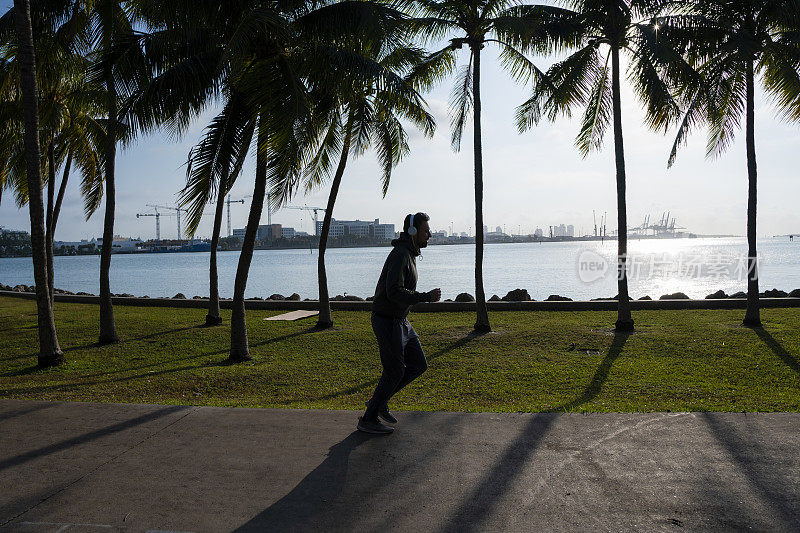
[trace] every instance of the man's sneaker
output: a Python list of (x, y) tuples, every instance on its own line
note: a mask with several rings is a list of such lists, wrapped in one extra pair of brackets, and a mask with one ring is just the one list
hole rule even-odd
[(357, 425), (357, 429), (363, 432), (373, 434), (386, 435), (390, 434), (394, 431), (394, 427), (387, 426), (378, 421), (377, 419), (373, 421), (366, 420), (362, 417), (360, 417)]
[[(387, 422), (395, 425), (398, 421), (391, 413), (388, 409), (388, 405), (384, 405), (380, 410), (379, 408), (377, 415), (382, 419)], [(368, 409), (372, 401), (370, 398), (365, 404)]]

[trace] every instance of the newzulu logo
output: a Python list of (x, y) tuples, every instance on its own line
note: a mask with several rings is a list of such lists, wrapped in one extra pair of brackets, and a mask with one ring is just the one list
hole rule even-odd
[(608, 271), (609, 267), (607, 260), (603, 256), (592, 250), (584, 250), (579, 254), (577, 262), (578, 278), (585, 283), (591, 283), (604, 277)]

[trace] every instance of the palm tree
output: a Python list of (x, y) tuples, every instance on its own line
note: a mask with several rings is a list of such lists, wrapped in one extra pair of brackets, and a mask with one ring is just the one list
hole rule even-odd
[(41, 367), (52, 366), (63, 362), (63, 354), (59, 346), (48, 289), (45, 243), (45, 236), (40, 155), (35, 52), (34, 49), (29, 0), (15, 0), (15, 16), (20, 62), (20, 85), (23, 99), (25, 131), (25, 149), (28, 186), (30, 199), (29, 206), (36, 292), (38, 325), (40, 348), (38, 362)]
[[(335, 89), (332, 106), (329, 98), (318, 98), (318, 113), (323, 115), (323, 126), (319, 128), (321, 140), (315, 155), (305, 173), (307, 192), (319, 185), (328, 176), (333, 165), (336, 151), (340, 154), (333, 179), (320, 234), (318, 264), (319, 308), (318, 329), (333, 327), (331, 314), (325, 263), (325, 255), (334, 206), (349, 156), (358, 157), (374, 144), (382, 169), (382, 190), (384, 197), (388, 189), (392, 170), (409, 151), (406, 132), (400, 120), (407, 120), (421, 129), (426, 136), (431, 136), (435, 128), (434, 120), (425, 110), (423, 100), (414, 92), (404, 95), (386, 91), (375, 85), (376, 79), (370, 79), (366, 85), (360, 80), (346, 77)], [(401, 74), (422, 59), (421, 53), (414, 48), (402, 47), (389, 51), (377, 49), (364, 42), (352, 43), (356, 50), (390, 72)]]
[[(335, 87), (344, 76), (363, 79), (377, 78), (381, 89), (402, 95), (411, 91), (402, 80), (375, 62), (343, 46), (357, 34), (370, 41), (377, 41), (394, 32), (401, 15), (390, 8), (371, 2), (347, 2), (320, 6), (302, 3), (262, 4), (254, 1), (238, 8), (219, 10), (218, 17), (209, 20), (221, 28), (218, 40), (223, 56), (220, 61), (221, 83), (226, 95), (240, 94), (243, 112), (234, 123), (220, 117), (211, 124), (205, 138), (226, 138), (222, 132), (214, 133), (214, 128), (239, 132), (220, 145), (222, 153), (207, 143), (205, 153), (201, 144), (191, 165), (199, 164), (196, 176), (200, 177), (206, 154), (215, 161), (210, 169), (202, 171), (210, 179), (225, 179), (216, 183), (217, 200), (230, 186), (231, 171), (239, 166), (225, 162), (240, 161), (247, 154), (252, 138), (256, 136), (256, 178), (247, 227), (237, 269), (232, 306), (230, 361), (244, 361), (250, 359), (244, 308), (244, 294), (255, 243), (255, 238), (269, 184), (272, 207), (280, 205), (290, 198), (301, 182), (301, 169), (310, 156), (314, 130), (311, 118), (312, 94), (335, 92), (322, 87)], [(190, 218), (201, 211), (215, 189), (215, 183), (191, 178), (182, 200), (189, 200)]]
[(136, 13), (124, 0), (96, 0), (90, 7), (94, 63), (92, 67), (92, 80), (105, 88), (105, 141), (103, 150), (105, 201), (104, 226), (100, 262), (100, 324), (99, 343), (104, 344), (118, 342), (118, 338), (114, 317), (109, 278), (113, 242), (116, 199), (115, 188), (115, 168), (117, 144), (130, 139), (134, 131), (130, 126), (130, 106), (125, 104), (138, 87), (146, 83), (152, 70), (140, 45), (142, 32), (134, 31), (134, 24), (145, 22), (133, 19)]
[[(80, 168), (83, 179), (82, 188), (85, 192), (87, 218), (95, 211), (102, 196), (102, 171), (98, 146), (104, 137), (103, 127), (96, 118), (99, 112), (99, 99), (101, 92), (86, 79), (87, 60), (80, 56), (72, 56), (48, 38), (48, 32), (40, 30), (37, 34), (38, 49), (43, 51), (39, 60), (39, 95), (41, 138), (47, 154), (42, 166), (46, 172), (47, 191), (46, 220), (46, 246), (49, 293), (52, 303), (54, 278), (53, 261), (53, 240), (70, 173), (73, 163)], [(10, 127), (0, 143), (5, 180), (0, 186), (14, 190), (19, 207), (28, 203), (28, 190), (25, 174), (25, 153), (21, 133), (15, 126), (22, 123), (18, 86), (14, 81), (18, 66), (17, 57), (11, 56), (0, 82), (4, 96), (2, 117)], [(55, 193), (56, 172), (62, 166), (63, 172), (57, 196)]]
[(600, 149), (609, 121), (613, 121), (616, 175), (618, 234), (618, 314), (615, 326), (616, 331), (633, 331), (634, 325), (630, 308), (626, 269), (627, 245), (626, 173), (625, 167), (620, 88), (620, 54), (627, 51), (630, 60), (628, 76), (637, 94), (645, 103), (649, 126), (656, 128), (670, 124), (679, 118), (679, 107), (665, 78), (669, 69), (681, 69), (680, 54), (658, 39), (658, 27), (652, 23), (652, 10), (657, 9), (656, 3), (637, 0), (606, 0), (598, 1), (576, 0), (568, 3), (573, 9), (564, 9), (554, 14), (553, 22), (559, 26), (558, 33), (563, 42), (577, 43), (578, 50), (551, 67), (544, 76), (535, 80), (532, 97), (518, 108), (517, 121), (520, 132), (528, 129), (546, 115), (552, 121), (559, 115), (569, 116), (573, 107), (584, 107), (580, 131), (576, 139), (577, 148), (585, 156), (593, 149)]
[(659, 20), (664, 40), (671, 40), (684, 51), (689, 62), (697, 68), (698, 77), (680, 76), (677, 80), (686, 110), (675, 140), (669, 162), (673, 163), (678, 149), (694, 126), (706, 122), (710, 125), (707, 149), (708, 157), (719, 156), (732, 142), (744, 112), (748, 189), (747, 224), (748, 258), (747, 265), (747, 305), (743, 325), (760, 328), (759, 296), (756, 231), (757, 200), (757, 171), (754, 128), (755, 86), (759, 76), (765, 90), (781, 113), (790, 120), (800, 120), (800, 3), (796, 0), (725, 0), (713, 1), (704, 0), (694, 4), (694, 10), (684, 18)]
[(503, 63), (515, 78), (522, 79), (541, 76), (541, 72), (524, 56), (524, 50), (538, 49), (547, 41), (543, 38), (542, 21), (552, 18), (551, 7), (518, 5), (509, 0), (408, 0), (402, 3), (416, 18), (411, 21), (411, 27), (426, 40), (438, 40), (456, 34), (444, 48), (432, 53), (413, 70), (411, 77), (421, 87), (429, 87), (453, 72), (456, 66), (456, 51), (467, 45), (469, 49), (469, 57), (466, 65), (460, 70), (450, 98), (452, 135), (451, 142), (454, 150), (459, 151), (463, 132), (471, 109), (473, 118), (473, 133), (476, 247), (475, 264), (476, 322), (473, 329), (479, 333), (490, 331), (483, 281), (483, 167), (481, 125), (481, 51), (488, 42), (499, 45)]
[(232, 91), (226, 91), (227, 102), (221, 113), (212, 121), (203, 140), (190, 152), (187, 168), (187, 184), (182, 193), (181, 205), (188, 206), (187, 231), (192, 235), (196, 230), (206, 204), (212, 196), (215, 186), (217, 195), (211, 243), (209, 277), (210, 294), (206, 325), (211, 326), (222, 324), (219, 299), (217, 261), (216, 257), (221, 228), (225, 198), (242, 169), (254, 135), (255, 125), (242, 98)]

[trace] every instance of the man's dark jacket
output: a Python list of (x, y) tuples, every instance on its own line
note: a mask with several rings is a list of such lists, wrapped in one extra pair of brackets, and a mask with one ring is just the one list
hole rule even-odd
[(386, 260), (377, 285), (371, 311), (380, 316), (404, 319), (413, 305), (417, 303), (431, 301), (427, 293), (416, 292), (417, 279), (416, 256), (420, 254), (415, 248), (409, 235), (403, 231), (398, 239), (392, 241), (393, 248)]

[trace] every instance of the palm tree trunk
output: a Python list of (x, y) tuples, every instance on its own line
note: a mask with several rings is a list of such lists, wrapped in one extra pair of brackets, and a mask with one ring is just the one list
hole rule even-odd
[(240, 362), (250, 360), (245, 314), (244, 295), (255, 243), (256, 235), (262, 212), (265, 196), (267, 176), (267, 162), (266, 157), (261, 148), (264, 144), (259, 132), (258, 146), (256, 161), (256, 176), (253, 196), (244, 239), (237, 268), (232, 305), (231, 330), (231, 345), (229, 357), (229, 362)]
[(757, 214), (757, 171), (754, 132), (754, 70), (753, 61), (749, 60), (747, 65), (746, 96), (746, 146), (748, 173), (748, 198), (747, 221), (748, 259), (748, 277), (747, 306), (743, 325), (751, 327), (761, 327), (759, 304), (759, 287), (758, 283), (756, 230)]
[(106, 344), (118, 342), (118, 338), (115, 325), (109, 278), (111, 259), (115, 213), (115, 181), (114, 183), (116, 142), (117, 98), (112, 74), (110, 71), (106, 77), (106, 84), (108, 95), (108, 120), (106, 136), (105, 187), (105, 196), (106, 204), (100, 266), (100, 331), (99, 340), (100, 344)]
[[(48, 206), (48, 213), (50, 220), (48, 224), (48, 230), (50, 233), (48, 240), (49, 259), (48, 257), (48, 270), (49, 294), (52, 306), (54, 299), (54, 255), (53, 242), (60, 210), (65, 193), (66, 186), (72, 161), (72, 151), (70, 148), (67, 158), (58, 194), (51, 212)], [(54, 181), (55, 175), (55, 170), (54, 166), (50, 176)], [(52, 195), (51, 190), (47, 194)]]
[(31, 229), (32, 256), (36, 291), (37, 319), (40, 349), (38, 359), (39, 366), (44, 367), (52, 366), (63, 362), (63, 355), (58, 342), (52, 307), (47, 290), (48, 284), (46, 257), (45, 227), (41, 172), (36, 74), (30, 7), (29, 0), (15, 0), (15, 23), (19, 46), (18, 51), (21, 66), (20, 81), (22, 92), (24, 119), (24, 142), (29, 198), (29, 209)]
[(54, 237), (53, 233), (54, 229), (53, 224), (54, 203), (55, 191), (55, 163), (54, 148), (51, 142), (48, 147), (48, 183), (47, 188), (48, 192), (46, 218), (46, 245), (48, 280), (48, 295), (52, 307), (54, 300), (54, 270), (53, 247)]
[(327, 282), (327, 277), (325, 265), (325, 255), (334, 206), (348, 158), (350, 142), (350, 128), (351, 120), (348, 118), (348, 129), (344, 140), (339, 163), (331, 187), (320, 235), (319, 245), (318, 268), (319, 300), (319, 315), (317, 325), (320, 329), (329, 328), (333, 326)]
[(226, 193), (228, 193), (220, 182), (216, 207), (212, 237), (211, 241), (210, 260), (210, 268), (209, 285), (210, 289), (209, 300), (209, 309), (206, 318), (205, 326), (214, 326), (222, 323), (219, 299), (218, 282), (217, 255), (217, 251), (220, 235)]
[(628, 290), (626, 265), (627, 253), (627, 224), (626, 201), (626, 179), (621, 115), (620, 80), (620, 70), (619, 51), (618, 47), (612, 46), (612, 88), (616, 173), (618, 216), (618, 259), (617, 263), (618, 283), (618, 318), (615, 324), (615, 330), (625, 332), (634, 330), (634, 323), (631, 313)]
[(52, 221), (53, 233), (54, 235), (63, 200), (68, 180), (73, 157), (73, 151), (70, 149), (66, 160), (63, 174), (53, 212)]
[(480, 77), (480, 50), (482, 43), (472, 46), (474, 61), (473, 79), (474, 145), (475, 212), (476, 226), (475, 282), (476, 292), (476, 322), (473, 329), (480, 334), (491, 331), (486, 304), (482, 273), (484, 239), (483, 230), (483, 178), (482, 155), (481, 122)]

